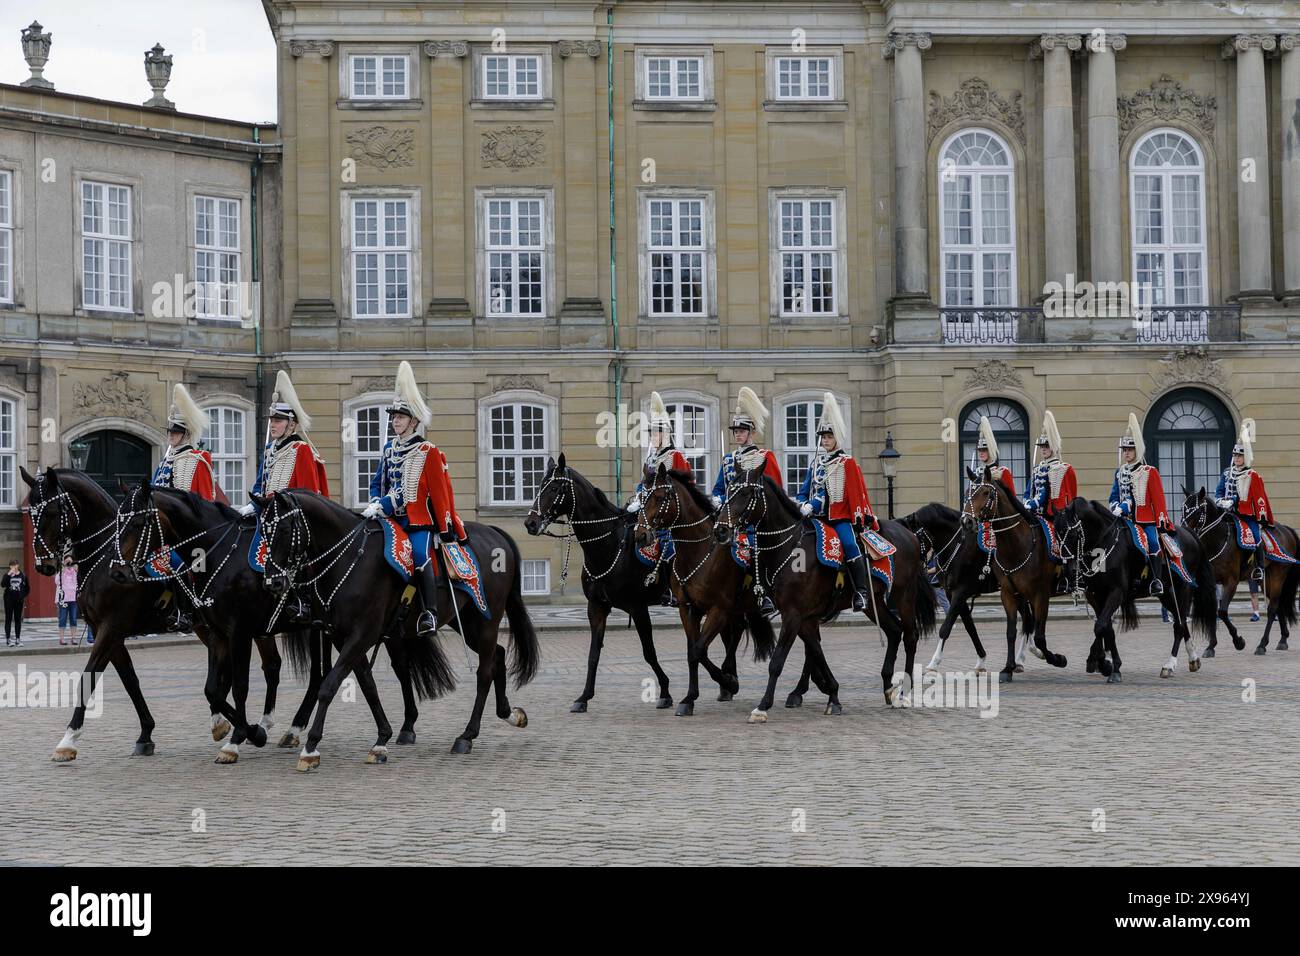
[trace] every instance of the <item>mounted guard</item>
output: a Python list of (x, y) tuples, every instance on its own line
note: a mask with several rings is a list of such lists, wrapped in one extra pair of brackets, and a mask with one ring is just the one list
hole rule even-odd
[(992, 478), (1003, 483), (1012, 496), (1016, 495), (1014, 476), (1009, 468), (1003, 466), (998, 463), (998, 446), (990, 423), (987, 416), (981, 416), (979, 427), (979, 436), (976, 447), (974, 470), (981, 474), (986, 466), (990, 468)]
[(1253, 449), (1245, 430), (1232, 450), (1231, 461), (1219, 480), (1215, 495), (1219, 506), (1234, 516), (1238, 523), (1238, 541), (1245, 551), (1254, 546), (1251, 580), (1262, 582), (1265, 578), (1266, 548), (1261, 528), (1271, 528), (1275, 522), (1262, 477), (1253, 468)]
[(212, 457), (208, 451), (198, 449), (192, 444), (202, 433), (208, 424), (208, 416), (192, 398), (183, 384), (177, 383), (173, 390), (173, 402), (168, 415), (168, 447), (150, 481), (153, 486), (194, 493), (209, 501), (217, 500), (217, 488)]
[[(652, 391), (650, 399), (649, 446), (643, 465), (643, 474), (654, 473), (661, 463), (668, 470), (690, 475), (694, 473), (689, 462), (675, 444), (672, 419), (658, 391)], [(673, 558), (674, 550), (671, 534), (667, 529), (658, 529), (656, 533), (656, 543), (653, 556), (642, 554), (642, 560), (652, 562), (653, 569), (647, 579), (647, 584), (652, 584), (657, 579), (660, 567)], [(634, 494), (626, 507), (627, 514), (637, 514), (644, 502), (644, 480), (637, 484)], [(663, 606), (678, 606), (666, 581), (662, 599)], [(648, 549), (637, 549), (639, 554)]]
[(420, 434), (420, 427), (431, 422), (432, 414), (419, 389), (410, 363), (402, 360), (396, 377), (394, 402), (387, 410), (395, 436), (386, 443), (370, 487), (371, 500), (362, 513), (367, 520), (382, 515), (392, 519), (408, 533), (413, 552), (414, 576), (424, 608), (417, 622), (417, 634), (435, 633), (439, 624), (436, 615), (439, 569), (434, 551), (443, 546), (457, 546), (467, 540), (465, 528), (456, 511), (446, 457), (438, 447)]
[(1157, 596), (1163, 593), (1164, 589), (1160, 579), (1157, 562), (1161, 551), (1159, 531), (1174, 533), (1174, 527), (1168, 516), (1161, 477), (1157, 469), (1145, 462), (1145, 444), (1136, 415), (1130, 412), (1128, 425), (1118, 444), (1119, 461), (1109, 498), (1112, 514), (1125, 519), (1139, 530), (1148, 565), (1150, 595)]
[[(306, 436), (311, 426), (311, 419), (304, 410), (286, 370), (279, 370), (268, 415), (267, 438), (257, 476), (251, 494), (263, 496), (291, 488), (309, 490), (328, 498), (328, 482), (322, 458)], [(250, 502), (238, 510), (245, 516), (255, 513), (254, 505)]]
[[(1076, 473), (1072, 466), (1061, 459), (1061, 437), (1054, 414), (1049, 410), (1045, 412), (1042, 432), (1036, 442), (1035, 463), (1031, 476), (1029, 493), (1024, 502), (1027, 509), (1038, 517), (1049, 545), (1052, 558), (1059, 563), (1062, 559), (1059, 541), (1056, 536), (1053, 521), (1055, 516), (1066, 509), (1078, 494)], [(1056, 593), (1064, 593), (1066, 582), (1063, 575), (1057, 578)]]

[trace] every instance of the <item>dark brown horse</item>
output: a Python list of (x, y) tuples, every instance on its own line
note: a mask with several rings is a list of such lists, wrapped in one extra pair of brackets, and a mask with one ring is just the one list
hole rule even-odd
[(962, 522), (972, 532), (985, 522), (991, 526), (995, 541), (995, 552), (991, 559), (1007, 621), (1007, 663), (999, 675), (999, 682), (1012, 682), (1016, 665), (1015, 656), (1017, 608), (1021, 601), (1028, 601), (1033, 618), (1033, 641), (1039, 655), (1054, 667), (1065, 668), (1068, 658), (1048, 650), (1045, 633), (1057, 569), (1038, 521), (1002, 483), (993, 479), (990, 467), (986, 466), (981, 474), (967, 469), (973, 486), (963, 509)]
[[(676, 716), (692, 716), (699, 694), (698, 671), (701, 664), (724, 691), (720, 699), (731, 700), (740, 687), (735, 671), (715, 666), (707, 655), (710, 642), (721, 633), (733, 636), (739, 642), (738, 627), (749, 620), (756, 662), (770, 659), (773, 647), (773, 630), (759, 611), (759, 603), (745, 583), (745, 572), (732, 559), (729, 548), (715, 532), (715, 520), (710, 501), (699, 491), (690, 475), (668, 470), (661, 464), (655, 471), (644, 471), (644, 502), (637, 515), (637, 539), (648, 544), (660, 529), (670, 532), (675, 550), (669, 581), (679, 605), (679, 614), (686, 634), (689, 677), (688, 692), (675, 709)], [(728, 647), (728, 658), (734, 668), (734, 644)]]
[[(819, 626), (852, 604), (852, 589), (836, 585), (841, 572), (818, 561), (815, 525), (800, 514), (797, 504), (759, 468), (748, 472), (733, 486), (726, 505), (730, 514), (737, 517), (737, 525), (753, 525), (757, 583), (770, 593), (781, 615), (782, 627), (778, 644), (769, 664), (769, 680), (764, 696), (750, 715), (750, 722), (766, 722), (783, 665), (796, 637), (803, 639), (808, 672), (828, 695), (826, 715), (841, 713), (835, 682), (821, 646)], [(936, 603), (917, 536), (897, 521), (882, 521), (879, 533), (895, 546), (892, 588), (874, 574), (868, 574), (872, 594), (865, 610), (868, 619), (878, 624), (887, 638), (887, 649), (881, 673), (886, 703), (909, 706), (918, 637), (934, 632)], [(905, 673), (900, 677), (894, 673), (900, 642), (905, 649)], [(829, 525), (825, 534), (836, 534)]]
[[(1246, 571), (1247, 560), (1252, 556), (1240, 548), (1233, 517), (1218, 505), (1204, 486), (1194, 493), (1184, 487), (1183, 527), (1194, 534), (1209, 558), (1219, 590), (1218, 617), (1228, 629), (1237, 650), (1246, 646), (1229, 617), (1228, 608)], [(1255, 653), (1260, 656), (1266, 654), (1273, 622), (1279, 623), (1281, 634), (1277, 649), (1287, 650), (1290, 626), (1296, 623), (1296, 596), (1300, 581), (1300, 565), (1268, 561), (1265, 565), (1264, 591), (1268, 604), (1265, 631)], [(1297, 555), (1297, 531), (1289, 526), (1277, 524), (1270, 529), (1281, 547), (1292, 556)], [(1216, 638), (1205, 653), (1206, 658), (1215, 656)]]

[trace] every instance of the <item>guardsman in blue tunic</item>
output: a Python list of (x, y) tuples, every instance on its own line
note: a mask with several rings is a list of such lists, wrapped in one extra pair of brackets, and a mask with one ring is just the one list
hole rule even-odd
[(1130, 412), (1128, 428), (1119, 443), (1119, 463), (1109, 497), (1112, 513), (1119, 517), (1133, 521), (1147, 542), (1147, 556), (1149, 575), (1149, 594), (1156, 596), (1163, 593), (1163, 585), (1159, 577), (1157, 555), (1160, 547), (1158, 534), (1161, 530), (1171, 532), (1175, 529), (1168, 516), (1161, 478), (1157, 469), (1144, 462), (1145, 446), (1137, 416)]
[[(668, 471), (676, 471), (689, 476), (694, 474), (689, 462), (675, 444), (672, 419), (659, 392), (653, 391), (650, 396), (649, 447), (643, 465), (643, 473), (656, 471), (661, 463)], [(671, 533), (668, 529), (656, 529), (656, 536), (660, 551), (660, 563), (671, 559), (674, 551)], [(628, 514), (637, 514), (644, 502), (644, 482), (638, 482), (634, 495), (626, 507)], [(670, 587), (666, 586), (662, 598), (663, 606), (678, 606)], [(648, 577), (647, 583), (651, 583), (653, 579)]]
[(1256, 581), (1264, 581), (1266, 553), (1260, 526), (1269, 527), (1273, 525), (1274, 518), (1262, 477), (1253, 468), (1253, 451), (1251, 443), (1243, 432), (1240, 442), (1233, 446), (1231, 462), (1220, 478), (1216, 492), (1217, 505), (1243, 521), (1252, 534), (1256, 544), (1251, 578)]

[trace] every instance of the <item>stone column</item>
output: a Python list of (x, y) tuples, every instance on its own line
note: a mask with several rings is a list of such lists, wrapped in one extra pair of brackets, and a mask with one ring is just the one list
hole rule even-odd
[(1239, 297), (1272, 297), (1272, 275), (1269, 166), (1264, 53), (1276, 48), (1276, 40), (1271, 34), (1239, 34), (1223, 46), (1224, 58), (1237, 58), (1236, 86), (1238, 234), (1239, 248)]
[(921, 53), (933, 45), (929, 33), (890, 33), (884, 45), (884, 56), (894, 60), (892, 119), (894, 140), (895, 256), (895, 296), (925, 299), (929, 297), (928, 268), (929, 256), (927, 218), (927, 197), (926, 124)]
[(1284, 293), (1287, 299), (1300, 305), (1300, 33), (1291, 33), (1280, 36), (1282, 52), (1281, 77), (1281, 114), (1279, 118), (1283, 132), (1281, 179), (1283, 212), (1283, 243)]
[(1117, 106), (1115, 52), (1124, 50), (1128, 41), (1124, 34), (1098, 34), (1088, 38), (1088, 90), (1089, 190), (1091, 282), (1116, 282), (1124, 280), (1120, 219), (1122, 175), (1119, 166), (1119, 134)]
[(336, 316), (332, 278), (332, 225), (331, 204), (338, 200), (337, 180), (330, 164), (329, 134), (330, 128), (329, 73), (334, 44), (329, 41), (295, 40), (290, 42), (290, 53), (297, 61), (295, 90), (297, 99), (296, 140), (294, 147), (296, 183), (296, 273), (297, 287), (293, 320), (319, 318), (332, 323)]
[(1044, 34), (1037, 43), (1044, 60), (1043, 137), (1046, 280), (1067, 286), (1067, 276), (1077, 276), (1077, 223), (1074, 126), (1072, 107), (1072, 82), (1070, 53), (1082, 48), (1081, 36), (1071, 34)]
[(564, 256), (557, 266), (563, 269), (563, 301), (559, 303), (560, 347), (581, 345), (591, 340), (596, 328), (606, 325), (605, 309), (599, 295), (599, 277), (607, 259), (599, 248), (599, 224), (606, 207), (597, 191), (598, 168), (603, 157), (597, 153), (598, 133), (604, 115), (598, 116), (597, 103), (604, 107), (604, 99), (598, 99), (604, 77), (597, 74), (605, 66), (601, 59), (605, 47), (597, 39), (583, 40), (561, 40), (557, 44), (561, 72), (563, 139), (563, 193), (557, 199), (556, 241)]
[(430, 189), (428, 245), (432, 247), (426, 254), (431, 273), (428, 313), (429, 343), (454, 348), (472, 348), (471, 306), (472, 262), (467, 262), (467, 250), (474, 246), (473, 225), (466, 222), (465, 78), (469, 75), (464, 63), (469, 53), (468, 41), (441, 40), (424, 42), (424, 53), (431, 59), (429, 89), (431, 140), (429, 144), (432, 173)]

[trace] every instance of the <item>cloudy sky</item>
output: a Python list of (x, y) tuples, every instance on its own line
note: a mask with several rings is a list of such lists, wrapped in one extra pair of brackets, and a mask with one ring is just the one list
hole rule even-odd
[(141, 104), (152, 94), (144, 75), (143, 53), (159, 41), (173, 57), (173, 74), (165, 94), (180, 110), (248, 121), (275, 121), (275, 46), (259, 0), (0, 0), (0, 82), (19, 83), (30, 75), (21, 51), (20, 30), (37, 18), (54, 40), (45, 75), (60, 91)]

